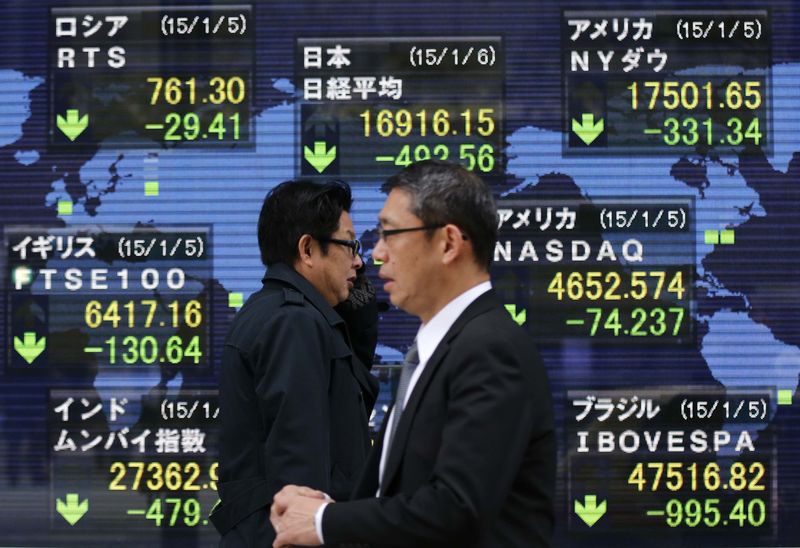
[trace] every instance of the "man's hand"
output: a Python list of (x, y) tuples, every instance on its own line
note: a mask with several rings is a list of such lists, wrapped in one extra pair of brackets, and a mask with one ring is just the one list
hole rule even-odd
[(287, 546), (321, 546), (321, 541), (317, 535), (314, 518), (319, 507), (329, 499), (326, 494), (306, 487), (292, 485), (288, 485), (275, 495), (271, 509), (270, 520), (275, 530), (278, 534), (272, 547), (277, 548)]
[(283, 487), (276, 495), (273, 500), (273, 503), (279, 494), (290, 496), (299, 495), (312, 498), (322, 499), (329, 502), (333, 501), (330, 496), (322, 491), (316, 490), (306, 486), (299, 486), (290, 484)]

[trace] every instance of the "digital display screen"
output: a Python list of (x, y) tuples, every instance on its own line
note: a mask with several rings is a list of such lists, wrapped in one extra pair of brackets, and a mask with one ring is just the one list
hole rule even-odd
[(743, 2), (500, 2), (318, 1), (128, 3), (109, 1), (0, 1), (0, 377), (0, 546), (216, 546), (219, 536), (207, 517), (218, 498), (218, 379), (224, 337), (234, 316), (264, 277), (255, 229), (267, 191), (288, 179), (346, 180), (353, 189), (352, 219), (381, 308), (374, 368), (382, 388), (369, 425), (377, 433), (391, 404), (403, 356), (420, 322), (390, 304), (373, 257), (384, 180), (414, 162), (434, 158), (460, 163), (490, 184), (499, 212), (491, 281), (511, 317), (537, 340), (550, 381), (557, 423), (556, 546), (782, 546), (800, 543), (800, 301), (800, 262), (795, 235), (800, 228), (800, 8), (790, 0)]

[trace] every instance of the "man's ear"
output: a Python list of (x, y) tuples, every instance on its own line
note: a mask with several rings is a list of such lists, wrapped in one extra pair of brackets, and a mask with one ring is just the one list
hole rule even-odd
[(308, 234), (303, 234), (299, 240), (297, 245), (298, 247), (298, 261), (309, 267), (313, 267), (313, 250), (315, 243), (314, 239)]
[(442, 258), (443, 264), (449, 264), (456, 260), (467, 252), (468, 243), (464, 238), (461, 229), (452, 224), (447, 224), (442, 230), (444, 237), (443, 246), (444, 244), (444, 253)]

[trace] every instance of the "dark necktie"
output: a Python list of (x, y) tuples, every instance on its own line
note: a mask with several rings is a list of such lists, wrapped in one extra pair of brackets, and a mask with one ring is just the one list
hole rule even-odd
[(387, 434), (385, 443), (387, 454), (391, 447), (394, 436), (405, 406), (405, 401), (411, 379), (415, 370), (419, 363), (419, 358), (416, 341), (408, 349), (405, 356), (399, 383), (395, 399), (395, 405), (389, 430)]

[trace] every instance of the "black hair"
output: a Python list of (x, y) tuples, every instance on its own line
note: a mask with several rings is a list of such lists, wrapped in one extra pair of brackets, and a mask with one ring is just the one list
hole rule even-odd
[[(472, 244), (475, 261), (488, 271), (493, 259), (493, 252), (497, 235), (497, 212), (495, 203), (488, 185), (478, 176), (455, 163), (438, 160), (425, 160), (408, 166), (396, 175), (390, 178), (382, 185), (381, 190), (387, 194), (394, 189), (400, 189), (408, 193), (411, 199), (411, 212), (421, 220), (424, 225), (436, 225), (453, 224), (459, 227)], [(427, 231), (428, 237), (432, 237), (433, 231)]]
[[(339, 227), (339, 223), (342, 212), (349, 211), (352, 204), (351, 188), (345, 182), (336, 180), (320, 183), (303, 179), (286, 181), (273, 188), (267, 195), (262, 206), (258, 223), (258, 240), (262, 263), (266, 266), (279, 262), (292, 265), (298, 257), (297, 243), (305, 233), (318, 240), (330, 237)], [(328, 243), (320, 241), (321, 249), (326, 254)]]

